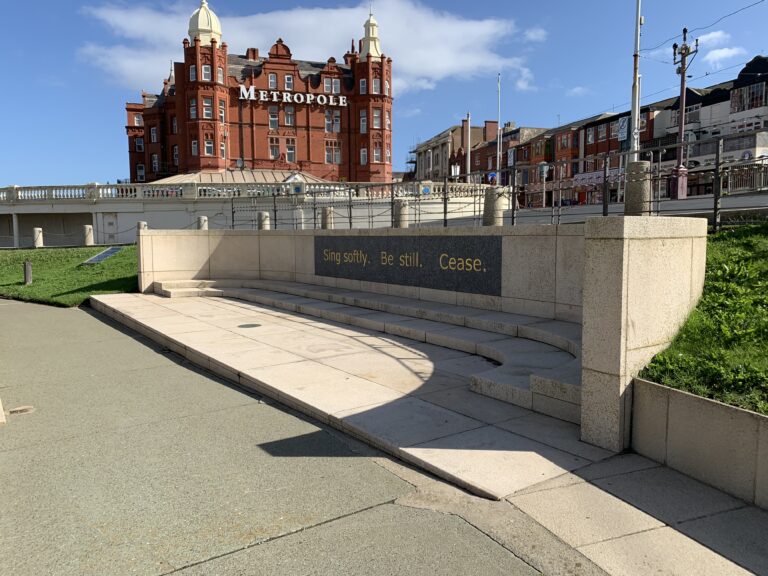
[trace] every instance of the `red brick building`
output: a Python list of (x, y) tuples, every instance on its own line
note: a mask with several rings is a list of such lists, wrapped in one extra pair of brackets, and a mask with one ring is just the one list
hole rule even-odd
[(365, 23), (365, 37), (345, 54), (343, 64), (331, 58), (324, 62), (295, 60), (286, 44), (279, 38), (264, 58), (256, 48), (249, 48), (244, 55), (229, 54), (227, 44), (221, 41), (221, 28), (217, 17), (204, 0), (190, 19), (189, 38), (183, 41), (184, 61), (174, 63), (169, 78), (165, 80), (160, 94), (142, 93), (142, 103), (127, 103), (126, 108), (131, 182), (149, 182), (175, 174), (246, 169), (272, 169), (301, 171), (331, 181), (390, 182), (392, 173), (392, 61), (382, 53), (378, 36), (378, 25), (372, 14)]

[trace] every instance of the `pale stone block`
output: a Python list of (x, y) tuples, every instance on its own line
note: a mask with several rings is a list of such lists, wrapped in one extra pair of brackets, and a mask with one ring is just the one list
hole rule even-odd
[(634, 239), (629, 242), (627, 275), (627, 347), (631, 349), (663, 344), (671, 341), (689, 314), (691, 302), (691, 239)]
[[(209, 255), (209, 245), (207, 231), (186, 231), (186, 234), (169, 234), (165, 236), (155, 235), (152, 241), (153, 269), (157, 272), (189, 271), (193, 274), (186, 277), (188, 278), (197, 277), (202, 278), (210, 278)], [(169, 278), (158, 278), (162, 280)]]
[(605, 239), (612, 238), (616, 239), (627, 238), (645, 239), (650, 238), (679, 238), (706, 237), (707, 231), (707, 218), (658, 217), (650, 218), (643, 216), (627, 216), (616, 218), (591, 218), (586, 221), (585, 230), (585, 237), (589, 239), (600, 238)]
[(636, 349), (627, 349), (626, 354), (625, 373), (633, 376), (638, 374), (653, 358), (655, 355), (664, 350), (669, 346), (669, 342), (660, 344)]
[(553, 234), (546, 236), (530, 236), (504, 237), (502, 243), (502, 255), (504, 263), (502, 270), (502, 296), (510, 298), (533, 300), (544, 302), (553, 302), (555, 298), (556, 250), (556, 238)]
[(541, 318), (554, 318), (555, 307), (554, 302), (544, 302), (536, 300), (529, 300), (523, 299), (502, 297), (502, 312), (530, 316), (535, 316)]
[[(558, 232), (558, 227), (545, 224), (520, 224), (513, 227), (505, 227), (501, 228), (502, 235), (506, 237), (517, 237), (522, 236), (526, 237), (545, 236), (555, 236)], [(470, 231), (474, 231), (476, 229), (471, 227)]]
[(581, 426), (582, 440), (611, 451), (621, 452), (629, 445), (629, 438), (626, 432), (629, 425), (631, 405), (627, 406), (629, 402), (625, 400), (625, 396), (629, 396), (631, 391), (627, 390), (630, 378), (623, 376), (606, 374), (583, 368), (582, 373), (582, 385)]
[(754, 500), (759, 422), (755, 414), (676, 390), (670, 390), (667, 451), (667, 464), (671, 467), (699, 479), (747, 501)]
[(585, 279), (583, 305), (583, 367), (608, 374), (623, 374), (625, 365), (624, 326), (626, 316), (625, 279), (627, 264), (627, 244), (621, 240), (586, 240)]
[(580, 424), (581, 412), (580, 405), (568, 402), (540, 394), (532, 393), (532, 409), (537, 412), (568, 422), (576, 424)]
[(465, 293), (461, 292), (456, 292), (456, 304), (459, 306), (463, 306), (485, 310), (501, 312), (502, 307), (502, 298), (498, 296)]
[(583, 236), (558, 236), (557, 242), (556, 275), (556, 290), (555, 299), (558, 304), (581, 306), (584, 268), (584, 256), (585, 242)]
[[(283, 234), (276, 231), (261, 234), (259, 242), (260, 254), (260, 266), (262, 273), (262, 278), (271, 279), (293, 279), (295, 271), (295, 236)], [(265, 272), (274, 273), (278, 273), (277, 275), (267, 276)]]
[(452, 291), (438, 290), (420, 287), (418, 290), (418, 299), (425, 301), (453, 305), (457, 305), (457, 293)]
[(577, 236), (584, 237), (585, 231), (585, 227), (583, 223), (566, 223), (562, 224), (556, 225), (556, 232), (557, 236)]
[(314, 237), (305, 235), (296, 236), (295, 243), (295, 259), (296, 273), (303, 275), (314, 275), (315, 270)]
[(761, 418), (759, 435), (757, 461), (757, 468), (755, 492), (755, 504), (760, 507), (768, 510), (768, 418)]
[(582, 306), (580, 305), (572, 305), (557, 303), (555, 305), (555, 311), (554, 318), (560, 320), (572, 322), (581, 323), (583, 319)]
[(641, 379), (635, 379), (633, 385), (633, 415), (632, 448), (640, 454), (661, 463), (666, 463), (668, 414), (669, 395), (670, 389)]
[(213, 234), (209, 237), (210, 261), (210, 270), (211, 278), (225, 279), (230, 278), (258, 278), (260, 268), (259, 255), (259, 237), (250, 235), (228, 235), (224, 236)]

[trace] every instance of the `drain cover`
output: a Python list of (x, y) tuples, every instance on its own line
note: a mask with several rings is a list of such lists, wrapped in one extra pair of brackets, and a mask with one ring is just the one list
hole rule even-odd
[(22, 406), (15, 408), (8, 411), (8, 415), (13, 415), (28, 414), (34, 412), (35, 408), (32, 406)]
[(259, 324), (243, 324), (238, 326), (240, 328), (256, 328), (262, 326)]

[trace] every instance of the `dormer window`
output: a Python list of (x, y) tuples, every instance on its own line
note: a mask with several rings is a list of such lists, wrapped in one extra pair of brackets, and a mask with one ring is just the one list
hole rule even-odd
[(289, 74), (286, 74), (284, 81), (285, 90), (287, 91), (291, 91), (294, 89), (293, 76)]
[(190, 82), (195, 82), (197, 79), (197, 69), (196, 65), (192, 64), (194, 65), (190, 65), (189, 70), (189, 78)]

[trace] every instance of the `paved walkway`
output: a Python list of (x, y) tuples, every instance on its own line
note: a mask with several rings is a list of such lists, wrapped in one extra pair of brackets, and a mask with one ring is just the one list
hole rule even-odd
[[(503, 499), (498, 502), (481, 501), (445, 487), (422, 489), (399, 496), (397, 504), (456, 514), (490, 536), (532, 567), (545, 573), (601, 574), (601, 567), (611, 574), (725, 574), (768, 573), (768, 514), (636, 455), (613, 456), (578, 441), (575, 426), (469, 393), (466, 374), (486, 360), (438, 347), (224, 299), (163, 299), (155, 296), (119, 295), (98, 298), (117, 318), (199, 364), (354, 435), (470, 489)], [(67, 359), (54, 375), (68, 386), (55, 389), (55, 396), (66, 392), (68, 401), (58, 408), (63, 425), (58, 433), (97, 430), (91, 422), (123, 422), (146, 418), (118, 404), (77, 419), (75, 403), (101, 405), (101, 393), (117, 394), (129, 407), (138, 394), (150, 412), (196, 405), (213, 415), (217, 406), (207, 406), (194, 388), (175, 387), (171, 404), (162, 374), (136, 373), (139, 389), (107, 383), (103, 391), (78, 384), (85, 360), (78, 356)], [(224, 476), (241, 473), (230, 467), (251, 456), (227, 445), (263, 426), (256, 414), (239, 418), (218, 437), (215, 448), (198, 449), (199, 438), (190, 430), (192, 444), (188, 447), (183, 434), (165, 438), (160, 430), (142, 450), (123, 443), (138, 474), (126, 478), (101, 470), (119, 490), (143, 490), (145, 461), (163, 469), (168, 449), (185, 451), (191, 460), (185, 473), (194, 476), (198, 471), (223, 466)], [(10, 416), (8, 425), (0, 430), (0, 483), (16, 477), (5, 472), (23, 465), (26, 439), (7, 434), (30, 416)], [(0, 378), (17, 377), (23, 369), (8, 370), (6, 362), (28, 362), (35, 369), (34, 355), (46, 346), (8, 355), (20, 342), (0, 335)], [(297, 456), (312, 462), (323, 448), (301, 442), (279, 442), (275, 454)], [(21, 387), (0, 388), (7, 409), (24, 402), (34, 404), (48, 400), (42, 390), (26, 398)], [(35, 511), (32, 485), (17, 481), (2, 493), (13, 502), (19, 497)], [(102, 345), (89, 342), (90, 360), (100, 361), (100, 383), (115, 360)], [(90, 472), (79, 482), (72, 480), (56, 492), (84, 493), (96, 479)], [(278, 474), (271, 483), (258, 482), (258, 490), (271, 495), (281, 481)], [(236, 511), (227, 503), (216, 525), (226, 526)], [(3, 522), (23, 514), (18, 508), (0, 520), (3, 531), (14, 524)], [(50, 328), (49, 323), (25, 322), (26, 330)], [(153, 356), (162, 368), (169, 356), (158, 351)], [(162, 499), (150, 497), (147, 503), (169, 510)], [(206, 494), (199, 492), (191, 499), (193, 512)], [(62, 324), (62, 338), (73, 338)], [(96, 330), (103, 334), (115, 330), (107, 326)], [(223, 424), (231, 415), (224, 412), (218, 420)], [(110, 504), (119, 508), (125, 505), (116, 498)], [(293, 486), (304, 478), (286, 478)], [(170, 566), (186, 565), (177, 557)], [(394, 573), (421, 573), (415, 568)], [(56, 546), (67, 547), (66, 536)], [(423, 482), (408, 478), (417, 488)], [(74, 463), (87, 464), (82, 455)], [(302, 474), (313, 475), (311, 465)]]

